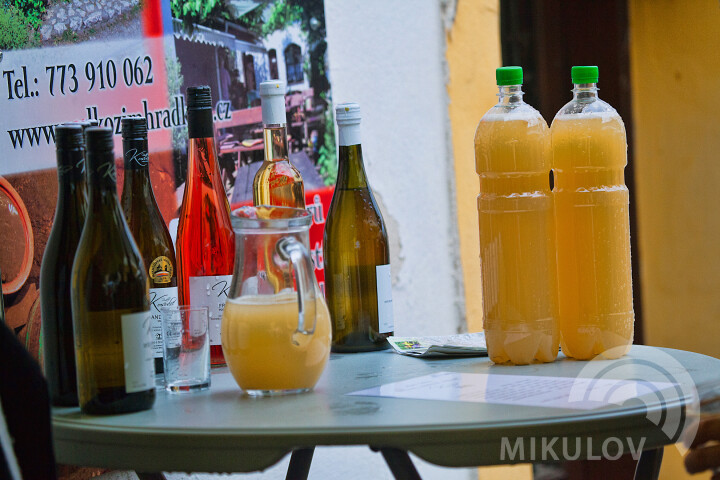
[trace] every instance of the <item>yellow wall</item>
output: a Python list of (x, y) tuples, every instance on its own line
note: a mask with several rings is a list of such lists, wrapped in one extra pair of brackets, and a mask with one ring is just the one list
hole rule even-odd
[(501, 65), (499, 21), (499, 0), (475, 0), (471, 1), (458, 1), (454, 24), (448, 33), (446, 54), (449, 70), (448, 92), (450, 103), (449, 108), (455, 164), (456, 200), (465, 296), (465, 306), (469, 331), (480, 331), (482, 327), (482, 308), (480, 282), (479, 240), (476, 198), (479, 191), (479, 183), (474, 164), (474, 134), (478, 123), (483, 114), (497, 102), (496, 94), (495, 69)]
[(631, 72), (633, 99), (636, 194), (638, 213), (641, 274), (646, 340), (649, 344), (689, 350), (720, 357), (720, 7), (717, 0), (635, 0), (630, 3), (631, 49)]
[[(633, 103), (635, 167), (643, 309), (646, 343), (655, 345), (695, 351), (720, 358), (720, 5), (717, 0), (630, 0), (630, 49)], [(661, 479), (687, 478), (675, 448), (667, 448)]]
[[(480, 118), (496, 101), (495, 69), (500, 66), (499, 0), (474, 0), (470, 1), (458, 1), (456, 14), (452, 29), (448, 32), (446, 56), (449, 70), (448, 93), (450, 102), (449, 111), (452, 130), (455, 166), (456, 199), (465, 295), (465, 304), (469, 332), (482, 330), (482, 307), (480, 289), (480, 276), (476, 198), (479, 191), (479, 185), (474, 165), (474, 132)], [(479, 480), (524, 480), (532, 478), (531, 465), (483, 468), (479, 470)]]

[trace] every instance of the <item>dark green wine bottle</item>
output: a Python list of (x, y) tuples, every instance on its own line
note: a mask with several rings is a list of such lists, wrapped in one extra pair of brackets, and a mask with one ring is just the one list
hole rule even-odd
[(161, 308), (178, 305), (177, 271), (176, 260), (172, 239), (157, 204), (150, 181), (147, 125), (145, 117), (128, 117), (122, 119), (123, 152), (125, 169), (122, 194), (120, 202), (132, 235), (144, 261), (150, 284), (150, 305), (152, 318), (153, 346), (156, 373), (163, 373), (163, 344)]
[(48, 385), (51, 403), (56, 406), (78, 406), (75, 356), (71, 304), (71, 274), (73, 263), (86, 215), (86, 197), (83, 128), (78, 124), (67, 124), (55, 127), (55, 136), (58, 178), (58, 197), (53, 225), (44, 252), (39, 279), (42, 323), (43, 366)]
[(384, 349), (390, 347), (386, 339), (394, 330), (392, 303), (390, 261), (388, 239), (382, 216), (368, 183), (363, 163), (360, 136), (360, 110), (358, 104), (341, 104), (336, 109), (336, 116), (339, 132), (339, 147), (338, 178), (326, 222), (323, 242), (326, 297), (332, 321), (332, 350), (336, 352), (355, 352)]
[(88, 202), (87, 216), (73, 265), (71, 286), (79, 403), (84, 413), (101, 414), (132, 412), (151, 408), (155, 398), (154, 369), (148, 277), (139, 251), (123, 215), (117, 196), (112, 130), (94, 127), (86, 130)]

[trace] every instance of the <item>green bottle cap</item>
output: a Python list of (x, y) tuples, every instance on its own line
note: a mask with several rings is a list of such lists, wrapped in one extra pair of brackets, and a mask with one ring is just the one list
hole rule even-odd
[(496, 69), (496, 80), (498, 86), (513, 85), (521, 85), (523, 81), (523, 72), (522, 67), (516, 66), (507, 66), (505, 67), (501, 67)]
[(597, 66), (573, 66), (571, 70), (571, 76), (573, 84), (584, 84), (597, 83), (599, 75)]

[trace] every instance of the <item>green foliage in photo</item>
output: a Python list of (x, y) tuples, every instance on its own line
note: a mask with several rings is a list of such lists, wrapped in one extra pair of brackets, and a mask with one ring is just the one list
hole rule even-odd
[(266, 37), (276, 31), (285, 29), (291, 25), (299, 23), (301, 29), (307, 36), (308, 51), (303, 64), (303, 69), (307, 76), (309, 84), (321, 101), (327, 104), (325, 115), (325, 130), (318, 154), (317, 165), (326, 185), (334, 185), (337, 174), (337, 164), (334, 120), (330, 95), (326, 64), (326, 55), (327, 49), (323, 2), (302, 0), (265, 0), (261, 6), (247, 13), (235, 21), (260, 37)]
[[(187, 125), (180, 127), (176, 127), (172, 129), (172, 143), (173, 159), (176, 173), (175, 177), (177, 182), (176, 187), (186, 180), (187, 172), (187, 152), (188, 132)], [(179, 60), (176, 56), (171, 56), (166, 53), (165, 60), (166, 60), (168, 91), (169, 96), (168, 99), (169, 105), (174, 105), (174, 97), (178, 95), (182, 95), (181, 87), (184, 83), (184, 78), (181, 72), (181, 64)]]
[(325, 129), (323, 142), (319, 149), (318, 154), (317, 165), (320, 173), (326, 186), (330, 186), (335, 185), (337, 177), (337, 168), (338, 168), (336, 151), (334, 118), (332, 105), (329, 101), (325, 113)]
[[(42, 21), (42, 17), (46, 9), (49, 4), (49, 0), (14, 0), (14, 4), (17, 9), (24, 13), (28, 23), (35, 29), (41, 25)], [(3, 3), (10, 3), (6, 1)]]
[(28, 20), (24, 14), (13, 6), (10, 5), (5, 8), (0, 8), (0, 50), (22, 49), (28, 42), (29, 34)]
[(213, 27), (216, 19), (222, 19), (231, 20), (231, 14), (223, 0), (171, 0), (171, 10), (174, 17), (182, 20), (184, 28), (191, 32), (194, 24), (199, 24)]
[(265, 0), (259, 7), (245, 14), (240, 18), (234, 21), (260, 37), (266, 37), (276, 31), (285, 29), (292, 24), (299, 23), (302, 31), (306, 33), (309, 48), (308, 57), (309, 62), (305, 66), (310, 85), (316, 92), (325, 92), (329, 90), (325, 61), (327, 47), (323, 3), (319, 1), (295, 0)]

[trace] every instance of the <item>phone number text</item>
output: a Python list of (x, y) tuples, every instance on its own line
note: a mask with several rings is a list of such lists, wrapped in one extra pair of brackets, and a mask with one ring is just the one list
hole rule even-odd
[[(154, 80), (152, 58), (147, 55), (133, 58), (126, 58), (116, 61), (112, 59), (95, 62), (89, 61), (83, 67), (70, 63), (63, 65), (54, 65), (46, 66), (44, 72), (47, 88), (47, 92), (50, 96), (75, 94), (79, 91), (113, 90), (119, 83), (129, 87), (153, 84)], [(40, 79), (28, 72), (28, 67), (23, 65), (19, 69), (3, 70), (2, 75), (7, 83), (7, 98), (10, 100), (39, 97), (43, 89), (40, 85)]]

